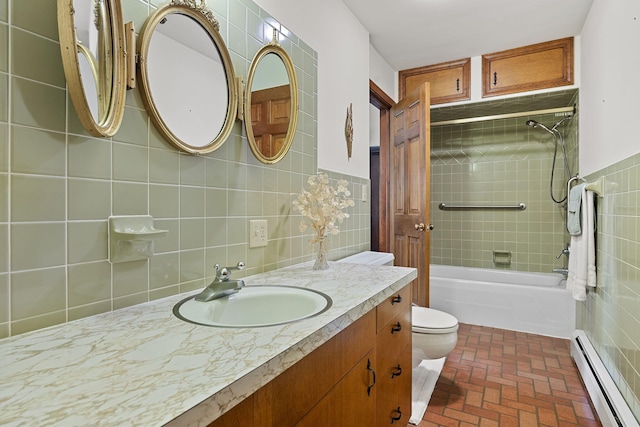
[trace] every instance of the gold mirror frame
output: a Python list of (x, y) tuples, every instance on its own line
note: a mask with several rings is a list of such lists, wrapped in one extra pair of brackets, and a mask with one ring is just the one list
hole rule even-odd
[[(274, 40), (269, 44), (262, 47), (256, 54), (250, 66), (245, 88), (244, 101), (244, 121), (246, 133), (250, 148), (256, 158), (263, 163), (268, 164), (273, 164), (279, 161), (286, 155), (290, 148), (294, 137), (297, 124), (298, 110), (298, 88), (293, 63), (287, 52), (277, 43), (277, 35), (274, 35)], [(282, 62), (287, 73), (290, 87), (290, 114), (289, 123), (285, 139), (278, 153), (272, 156), (265, 155), (261, 150), (256, 140), (253, 129), (252, 122), (252, 92), (251, 88), (259, 65), (261, 60), (270, 54), (274, 54), (278, 56)]]
[[(70, 97), (81, 124), (92, 136), (103, 137), (112, 137), (118, 130), (123, 120), (126, 92), (126, 41), (120, 0), (94, 0), (95, 24), (99, 30), (108, 24), (110, 31), (108, 35), (102, 34), (101, 37), (110, 36), (110, 43), (106, 43), (97, 58), (80, 41), (77, 36), (74, 5), (73, 0), (57, 0), (57, 14), (60, 45), (63, 67)], [(88, 63), (96, 85), (98, 117), (93, 116), (87, 95), (87, 91), (84, 86), (80, 64), (80, 57), (85, 58)], [(111, 76), (111, 85), (106, 79)]]
[[(201, 0), (201, 4), (196, 4), (196, 0), (173, 0), (168, 4), (162, 7), (147, 19), (141, 30), (138, 41), (139, 63), (138, 69), (140, 90), (143, 101), (152, 121), (160, 133), (171, 143), (180, 149), (192, 154), (206, 154), (218, 149), (226, 140), (231, 132), (238, 112), (238, 97), (234, 70), (229, 53), (219, 32), (219, 24), (206, 4), (205, 0)], [(221, 129), (215, 138), (206, 145), (198, 146), (183, 140), (174, 133), (163, 119), (157, 108), (152, 95), (149, 79), (148, 55), (152, 36), (158, 24), (170, 14), (178, 14), (186, 16), (194, 20), (208, 34), (220, 56), (224, 70), (228, 97), (226, 115)], [(188, 79), (190, 76), (176, 76), (176, 78)]]

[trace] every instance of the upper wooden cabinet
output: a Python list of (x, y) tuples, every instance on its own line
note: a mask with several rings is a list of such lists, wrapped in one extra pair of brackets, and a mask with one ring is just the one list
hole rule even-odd
[(573, 37), (541, 43), (484, 55), (482, 56), (483, 78), (483, 97), (487, 97), (548, 88), (574, 84), (574, 60)]
[(406, 95), (426, 82), (430, 82), (431, 96), (431, 105), (470, 99), (470, 58), (425, 66), (399, 71), (399, 95), (402, 100)]

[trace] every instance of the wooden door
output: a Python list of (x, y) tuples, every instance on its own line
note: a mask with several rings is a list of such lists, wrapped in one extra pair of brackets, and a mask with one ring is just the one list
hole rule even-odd
[(252, 127), (254, 138), (262, 154), (266, 157), (274, 157), (279, 153), (286, 139), (286, 135), (288, 131), (290, 119), (291, 106), (290, 85), (284, 85), (282, 86), (260, 90), (252, 92), (251, 99), (251, 111)]
[(395, 265), (411, 267), (418, 269), (418, 278), (413, 282), (412, 295), (413, 302), (424, 307), (429, 306), (429, 269), (430, 245), (429, 232), (431, 228), (429, 207), (430, 197), (430, 90), (429, 82), (410, 93), (391, 109), (390, 148), (389, 159), (390, 171), (390, 242), (395, 258)]

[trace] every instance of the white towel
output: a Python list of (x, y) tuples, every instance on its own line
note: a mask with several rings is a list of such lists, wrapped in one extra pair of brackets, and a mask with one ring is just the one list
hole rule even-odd
[(595, 258), (595, 240), (594, 213), (593, 192), (583, 189), (582, 194), (581, 219), (582, 225), (582, 230), (580, 234), (576, 235), (571, 235), (568, 269), (567, 288), (572, 291), (573, 298), (580, 301), (586, 300), (586, 286), (595, 287), (596, 283)]
[(592, 287), (596, 287), (596, 275), (595, 254), (596, 250), (595, 245), (595, 221), (594, 198), (594, 193), (591, 191), (585, 191), (587, 203), (587, 214), (586, 216), (587, 220), (586, 224), (587, 252), (587, 286)]
[(426, 359), (421, 361), (420, 365), (413, 369), (412, 384), (412, 411), (409, 423), (415, 425), (420, 424), (425, 413), (430, 399), (446, 360), (446, 356), (438, 359)]
[(585, 184), (583, 183), (575, 186), (570, 190), (567, 203), (567, 229), (570, 235), (579, 235), (581, 232), (581, 215), (582, 195)]

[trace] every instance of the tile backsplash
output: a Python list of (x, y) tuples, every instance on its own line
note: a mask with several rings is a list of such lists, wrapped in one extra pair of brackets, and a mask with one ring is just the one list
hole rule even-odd
[[(0, 0), (0, 338), (203, 287), (214, 274), (214, 263), (231, 265), (242, 259), (247, 265), (247, 275), (313, 259), (308, 233), (304, 235), (298, 230), (299, 216), (291, 211), (292, 194), (301, 191), (308, 175), (316, 173), (317, 143), (317, 54), (291, 32), (281, 43), (292, 57), (299, 84), (300, 107), (297, 131), (289, 154), (277, 165), (264, 165), (256, 160), (249, 149), (241, 121), (235, 124), (232, 134), (220, 149), (208, 155), (193, 156), (179, 152), (159, 135), (150, 121), (137, 90), (128, 91), (124, 121), (114, 138), (91, 138), (81, 126), (66, 91), (58, 40), (55, 1), (27, 0)], [(260, 40), (266, 26), (280, 27), (276, 21), (250, 0), (209, 0), (209, 4), (221, 25), (221, 33), (230, 51), (236, 75), (245, 76), (253, 56), (266, 40)], [(170, 230), (168, 236), (156, 241), (155, 254), (150, 260), (109, 264), (107, 244), (107, 218), (111, 215), (135, 215), (152, 214), (157, 228)], [(370, 248), (369, 204), (358, 199), (339, 235), (331, 239), (331, 260)], [(139, 0), (122, 0), (125, 22), (134, 21), (138, 30), (159, 2)], [(248, 248), (249, 219), (267, 219), (269, 232), (267, 248)], [(329, 172), (331, 179), (345, 179), (355, 188), (369, 187), (369, 180)]]

